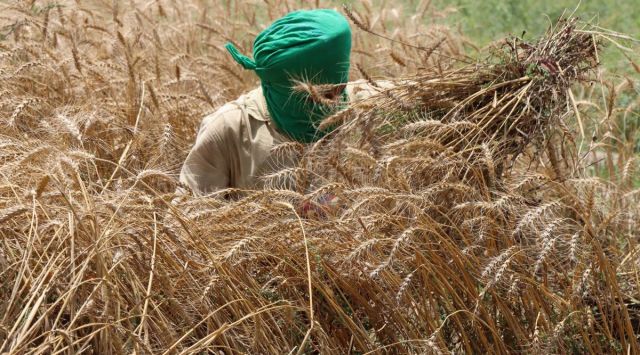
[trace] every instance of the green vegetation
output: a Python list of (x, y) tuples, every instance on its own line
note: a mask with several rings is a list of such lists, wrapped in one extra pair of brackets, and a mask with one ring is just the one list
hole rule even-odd
[[(638, 146), (640, 127), (637, 72), (611, 44), (626, 69), (593, 75), (595, 45), (582, 23), (565, 20), (538, 42), (533, 39), (547, 27), (540, 3), (515, 4), (515, 11), (469, 1), (455, 13), (447, 13), (445, 0), (352, 0), (354, 10), (345, 11), (353, 23), (353, 80), (362, 78), (375, 87), (390, 79), (394, 85), (324, 120), (320, 128), (341, 124), (341, 128), (313, 146), (287, 142), (273, 148), (274, 159), (299, 163), (275, 165), (259, 177), (262, 185), (251, 191), (226, 190), (200, 197), (185, 193), (177, 175), (204, 116), (256, 86), (256, 76), (233, 63), (222, 45), (231, 40), (249, 54), (254, 36), (271, 20), (300, 7), (340, 5), (345, 0), (211, 1), (64, 1), (65, 6), (49, 7), (49, 0), (0, 3), (0, 354), (66, 353), (221, 353), (279, 354), (326, 353), (355, 354), (492, 353), (574, 354), (640, 353), (640, 203)], [(458, 24), (473, 44), (483, 45), (526, 28), (529, 46), (464, 51), (485, 60), (465, 66), (455, 61), (465, 40), (442, 24)], [(438, 56), (385, 38), (432, 47), (439, 43)], [(622, 20), (602, 20), (600, 24), (624, 31)], [(602, 57), (598, 68), (623, 68)], [(633, 12), (616, 5), (618, 16), (631, 16)], [(307, 213), (307, 205), (317, 206), (323, 213)], [(285, 181), (296, 181), (293, 191)]]
[[(458, 26), (462, 31), (472, 42), (482, 45), (501, 38), (507, 34), (521, 36), (525, 30), (524, 39), (536, 38), (554, 21), (565, 12), (570, 13), (576, 10), (576, 16), (617, 32), (625, 33), (635, 38), (640, 38), (640, 1), (626, 0), (621, 1), (609, 0), (589, 0), (580, 2), (575, 0), (542, 0), (538, 1), (494, 0), (477, 1), (471, 0), (434, 0), (433, 5), (443, 10), (448, 10), (444, 22), (450, 25)], [(607, 69), (618, 72), (627, 72), (629, 67), (627, 59), (617, 50), (610, 46), (604, 53), (603, 61)], [(409, 0), (409, 6), (418, 6), (419, 0)], [(631, 45), (621, 40), (622, 45)]]
[(484, 42), (497, 38), (506, 33), (521, 34), (524, 29), (537, 37), (548, 25), (566, 11), (571, 12), (575, 9), (577, 15), (584, 19), (593, 19), (603, 27), (635, 36), (640, 35), (640, 2), (628, 0), (624, 1), (604, 0), (579, 2), (575, 0), (550, 0), (532, 1), (498, 0), (477, 1), (467, 0), (456, 0), (450, 1), (438, 0), (434, 3), (440, 7), (452, 6), (458, 9), (446, 19), (450, 22), (459, 22), (467, 35)]

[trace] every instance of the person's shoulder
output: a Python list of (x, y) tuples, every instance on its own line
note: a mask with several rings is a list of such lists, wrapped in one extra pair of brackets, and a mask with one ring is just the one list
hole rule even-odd
[(211, 126), (215, 127), (222, 126), (226, 124), (239, 124), (245, 113), (246, 113), (261, 120), (267, 120), (262, 116), (266, 116), (266, 102), (263, 95), (261, 86), (254, 89), (243, 94), (236, 99), (228, 102), (216, 110), (216, 111), (206, 115), (202, 120), (200, 129)]
[(220, 107), (215, 111), (205, 115), (202, 120), (201, 125), (201, 129), (207, 127), (214, 125), (220, 125), (229, 120), (233, 120), (238, 118), (242, 116), (242, 111), (240, 107), (233, 101), (227, 103)]
[(198, 136), (197, 140), (207, 140), (215, 139), (219, 140), (227, 137), (237, 131), (239, 126), (241, 125), (243, 114), (241, 107), (234, 102), (229, 102), (221, 107), (213, 113), (208, 114), (203, 118), (198, 132)]
[(252, 114), (255, 109), (253, 106), (258, 106), (255, 102), (264, 101), (261, 88), (259, 87), (243, 94), (236, 99), (228, 102), (220, 107), (216, 111), (206, 115), (202, 120), (200, 130), (213, 128), (217, 129), (229, 125), (236, 126), (241, 123), (245, 113)]

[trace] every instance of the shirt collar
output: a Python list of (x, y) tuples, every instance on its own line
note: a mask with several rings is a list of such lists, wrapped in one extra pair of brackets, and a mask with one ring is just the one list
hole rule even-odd
[(254, 118), (261, 121), (270, 121), (270, 116), (267, 108), (266, 101), (263, 94), (261, 86), (255, 89), (244, 95), (239, 99), (239, 103), (244, 106), (248, 114)]

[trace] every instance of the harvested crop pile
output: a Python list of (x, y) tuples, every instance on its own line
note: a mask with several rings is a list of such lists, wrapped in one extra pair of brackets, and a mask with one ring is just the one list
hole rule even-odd
[[(639, 351), (636, 335), (639, 327), (636, 240), (640, 237), (638, 193), (633, 186), (635, 160), (619, 151), (620, 170), (610, 167), (610, 181), (587, 177), (569, 119), (582, 107), (568, 90), (595, 75), (599, 46), (595, 34), (573, 19), (562, 19), (535, 43), (512, 38), (473, 62), (459, 54), (455, 38), (435, 36), (426, 48), (406, 48), (418, 72), (395, 82), (396, 86), (329, 118), (324, 124), (342, 126), (311, 148), (287, 143), (273, 153), (298, 156), (300, 164), (264, 178), (267, 190), (241, 192), (236, 200), (224, 199), (225, 192), (201, 198), (174, 195), (176, 172), (203, 113), (252, 84), (218, 49), (224, 39), (259, 27), (254, 10), (248, 5), (245, 25), (229, 21), (239, 4), (231, 2), (218, 12), (208, 8), (195, 23), (186, 14), (190, 4), (138, 4), (128, 15), (113, 5), (10, 7), (18, 21), (8, 41), (0, 41), (2, 96), (0, 100), (0, 301), (0, 350), (9, 352), (186, 353), (209, 351), (263, 353), (587, 352)], [(336, 197), (336, 206), (311, 218), (300, 217), (299, 205), (315, 203), (329, 194)], [(610, 89), (604, 114), (613, 121), (619, 88)], [(360, 27), (373, 32), (378, 20), (351, 15)], [(268, 8), (271, 19), (289, 9), (284, 2)], [(389, 56), (403, 74), (409, 65), (390, 55), (403, 47), (398, 43)], [(294, 178), (296, 190), (281, 189), (280, 182)], [(361, 61), (385, 73), (365, 55)], [(375, 48), (374, 44), (360, 41), (360, 48)], [(369, 77), (364, 63), (360, 75)]]

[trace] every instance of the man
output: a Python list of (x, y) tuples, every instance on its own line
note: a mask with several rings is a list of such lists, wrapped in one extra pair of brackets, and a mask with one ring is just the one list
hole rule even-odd
[[(223, 106), (215, 113), (204, 118), (194, 145), (182, 168), (180, 181), (190, 187), (195, 194), (202, 195), (230, 187), (245, 189), (259, 188), (259, 176), (273, 169), (274, 161), (270, 153), (272, 148), (281, 143), (293, 141), (304, 143), (314, 142), (327, 133), (317, 129), (319, 122), (337, 110), (338, 105), (327, 105), (326, 100), (341, 103), (357, 100), (374, 93), (364, 82), (348, 84), (349, 65), (351, 46), (351, 33), (348, 22), (340, 13), (331, 10), (294, 11), (279, 19), (257, 36), (254, 43), (253, 60), (243, 55), (230, 43), (225, 46), (234, 59), (246, 69), (255, 71), (261, 82), (260, 87)], [(321, 84), (330, 88), (321, 93), (321, 101), (294, 89), (296, 80), (307, 81), (315, 85)]]

